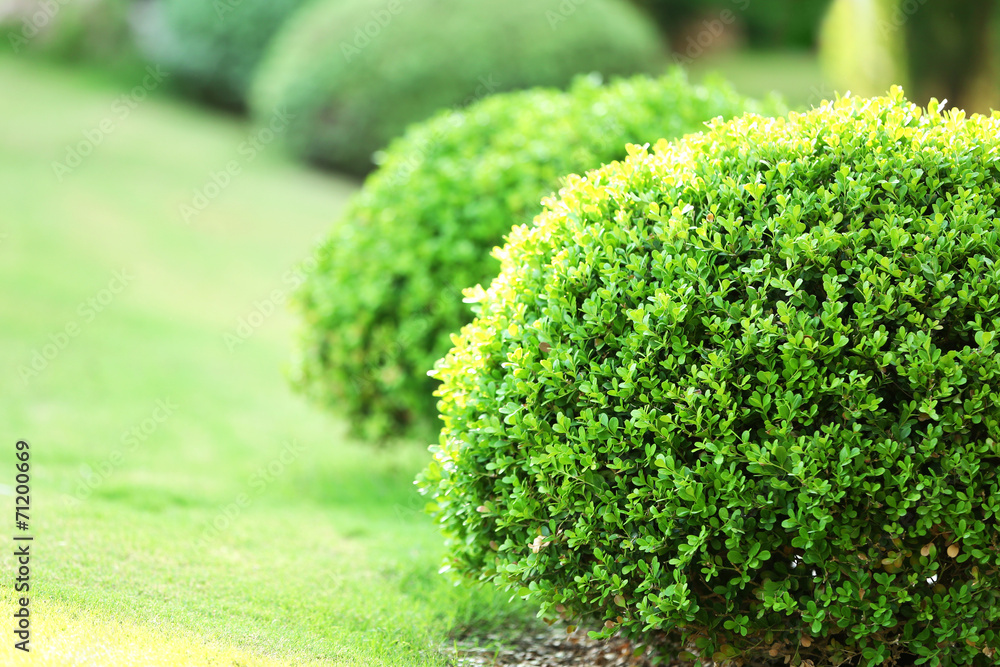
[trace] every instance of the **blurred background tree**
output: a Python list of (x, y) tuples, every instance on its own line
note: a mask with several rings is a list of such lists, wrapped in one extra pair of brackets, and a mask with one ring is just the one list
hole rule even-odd
[(971, 112), (986, 112), (1000, 102), (1000, 71), (997, 61), (1000, 38), (1000, 14), (995, 0), (834, 0), (824, 21), (821, 32), (821, 56), (828, 75), (838, 89), (861, 95), (883, 94), (894, 83), (905, 85), (911, 99), (924, 104), (931, 98), (946, 99), (953, 105)]
[(911, 97), (922, 101), (932, 96), (949, 100), (955, 105), (970, 111), (985, 111), (996, 106), (1000, 92), (997, 63), (998, 28), (997, 21), (1000, 17), (996, 0), (949, 0), (945, 2), (930, 0), (897, 0), (903, 13), (909, 7), (915, 5), (919, 7), (905, 22), (905, 39)]
[(808, 49), (814, 46), (820, 21), (828, 4), (828, 0), (635, 0), (638, 4), (646, 8), (655, 18), (674, 43), (681, 45), (704, 29), (705, 23), (715, 21), (725, 12), (730, 12), (735, 19), (731, 22), (734, 32), (752, 48)]

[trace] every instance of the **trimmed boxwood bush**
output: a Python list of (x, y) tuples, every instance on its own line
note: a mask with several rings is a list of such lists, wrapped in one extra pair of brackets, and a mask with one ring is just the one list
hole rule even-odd
[(447, 112), (413, 128), (387, 151), (384, 165), (370, 177), (318, 253), (318, 266), (297, 298), (304, 321), (299, 358), (292, 369), (296, 383), (316, 398), (348, 416), (359, 434), (376, 440), (404, 435), (432, 439), (439, 428), (433, 394), (436, 382), (425, 375), (451, 346), (450, 335), (472, 319), (468, 306), (462, 303), (461, 289), (489, 279), (499, 267), (489, 252), (514, 225), (526, 222), (541, 210), (541, 198), (557, 189), (561, 174), (583, 171), (625, 156), (625, 144), (649, 142), (703, 129), (705, 121), (717, 116), (733, 117), (748, 108), (769, 113), (784, 111), (778, 102), (753, 103), (721, 83), (693, 87), (680, 70), (658, 79), (636, 77), (602, 86), (592, 76), (579, 79), (568, 93), (544, 89), (496, 95), (459, 112)]
[(285, 108), (294, 116), (286, 138), (293, 152), (317, 163), (360, 174), (373, 170), (372, 155), (414, 122), (424, 120), (441, 108), (457, 106), (493, 93), (537, 86), (564, 87), (576, 74), (597, 71), (609, 76), (660, 70), (666, 50), (651, 21), (624, 0), (510, 0), (506, 2), (473, 2), (458, 0), (321, 0), (302, 10), (279, 35), (262, 67), (254, 87), (253, 109), (257, 117), (267, 120), (276, 109)]
[(145, 11), (138, 14), (143, 35), (140, 41), (148, 58), (173, 74), (177, 85), (191, 95), (222, 106), (239, 108), (245, 105), (253, 74), (271, 39), (293, 12), (303, 5), (305, 0), (157, 0)]
[(450, 566), (469, 577), (495, 582), (539, 603), (544, 613), (604, 623), (604, 633), (680, 641), (723, 664), (900, 664), (997, 664), (1000, 660), (1000, 484), (1000, 336), (1000, 120), (915, 107), (896, 88), (888, 99), (843, 99), (786, 119), (745, 117), (616, 163), (571, 180), (532, 225), (519, 227), (499, 254), (503, 268), (488, 289), (469, 292), (479, 311), (437, 369), (444, 429), (421, 485), (450, 541)]

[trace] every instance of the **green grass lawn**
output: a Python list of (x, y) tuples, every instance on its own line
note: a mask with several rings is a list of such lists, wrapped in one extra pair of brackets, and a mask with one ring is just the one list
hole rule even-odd
[[(11, 648), (13, 593), (7, 576), (0, 597), (3, 635), (1, 664), (445, 665), (448, 659), (436, 650), (455, 632), (531, 616), (495, 592), (455, 587), (437, 573), (443, 548), (411, 481), (428, 456), (421, 446), (388, 453), (346, 440), (342, 426), (290, 393), (282, 373), (294, 326), (280, 303), (298, 280), (297, 267), (357, 185), (293, 165), (271, 144), (250, 156), (240, 146), (252, 136), (249, 125), (154, 95), (121, 117), (120, 89), (72, 73), (0, 59), (0, 323), (0, 392), (6, 469), (0, 472), (5, 509), (11, 511), (15, 440), (29, 439), (33, 455), (32, 495), (34, 650), (29, 661)], [(180, 207), (232, 160), (241, 171), (186, 225)], [(83, 162), (60, 180), (52, 164), (108, 118), (114, 124)], [(12, 548), (3, 548), (2, 571), (13, 571)]]

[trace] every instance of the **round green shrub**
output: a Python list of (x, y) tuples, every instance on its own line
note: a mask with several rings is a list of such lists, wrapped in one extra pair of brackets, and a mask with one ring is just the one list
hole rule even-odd
[(271, 39), (292, 13), (304, 4), (304, 0), (160, 0), (145, 15), (144, 38), (141, 43), (148, 58), (173, 74), (177, 85), (190, 95), (221, 106), (239, 108), (245, 105), (253, 74)]
[(602, 86), (594, 77), (579, 78), (568, 92), (543, 89), (497, 95), (457, 112), (447, 112), (414, 127), (387, 151), (384, 166), (371, 175), (317, 255), (318, 265), (296, 299), (305, 321), (293, 374), (296, 383), (311, 395), (348, 416), (358, 434), (373, 440), (407, 436), (432, 439), (439, 428), (433, 394), (436, 382), (426, 374), (451, 345), (450, 335), (472, 319), (468, 306), (462, 303), (461, 290), (494, 276), (499, 265), (488, 255), (512, 226), (529, 221), (541, 210), (541, 198), (558, 189), (560, 175), (589, 169), (625, 156), (626, 143), (645, 143), (703, 129), (705, 122), (717, 116), (731, 117), (749, 109), (770, 113), (785, 111), (779, 102), (749, 102), (724, 84), (690, 85), (681, 70), (660, 78), (635, 77)]
[(541, 604), (543, 613), (604, 623), (604, 632), (684, 644), (721, 664), (904, 665), (999, 664), (1000, 626), (1000, 335), (1000, 119), (915, 107), (895, 88), (887, 99), (845, 99), (776, 121), (749, 115), (616, 163), (571, 180), (532, 225), (518, 228), (498, 255), (503, 267), (488, 289), (469, 291), (479, 313), (437, 367), (444, 429), (420, 484), (449, 539), (451, 568), (473, 579), (491, 580)]
[(116, 64), (132, 57), (132, 45), (128, 24), (129, 0), (9, 0), (5, 6), (0, 8), (0, 49), (17, 54), (31, 54), (66, 61)]
[(279, 35), (262, 66), (253, 91), (252, 106), (256, 116), (266, 120), (278, 109), (286, 109), (294, 117), (286, 137), (294, 153), (317, 163), (360, 174), (373, 170), (372, 155), (414, 122), (424, 120), (442, 108), (463, 104), (493, 93), (538, 86), (564, 87), (575, 74), (597, 71), (609, 76), (660, 70), (666, 50), (652, 22), (624, 0), (512, 0), (504, 3), (455, 0), (320, 0), (301, 11)]

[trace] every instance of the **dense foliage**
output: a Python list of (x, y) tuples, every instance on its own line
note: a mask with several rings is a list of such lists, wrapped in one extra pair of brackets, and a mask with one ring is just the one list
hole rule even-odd
[(445, 429), (421, 485), (449, 539), (451, 564), (458, 572), (518, 590), (550, 613), (605, 622), (605, 632), (687, 641), (722, 664), (840, 664), (1000, 664), (1000, 482), (1000, 224), (1000, 120), (912, 106), (897, 87), (887, 99), (844, 99), (786, 119), (744, 117), (650, 152), (635, 149), (627, 160), (571, 180), (532, 225), (517, 228), (499, 254), (503, 268), (488, 289), (469, 292), (479, 311), (437, 370)]
[(192, 95), (223, 106), (240, 107), (245, 104), (253, 75), (267, 45), (291, 14), (303, 4), (305, 0), (160, 0), (140, 15), (143, 20), (143, 38), (140, 42), (149, 58), (174, 75), (174, 82)]
[(514, 225), (529, 221), (541, 208), (541, 198), (557, 189), (562, 174), (584, 171), (625, 156), (626, 143), (644, 143), (703, 129), (705, 121), (717, 116), (732, 117), (746, 110), (782, 112), (781, 104), (750, 102), (722, 83), (693, 87), (679, 70), (659, 79), (636, 77), (602, 86), (595, 78), (580, 78), (568, 93), (544, 89), (497, 95), (459, 112), (447, 112), (413, 128), (387, 151), (384, 165), (370, 177), (318, 254), (319, 263), (298, 299), (305, 322), (295, 374), (297, 383), (318, 399), (349, 416), (357, 431), (372, 439), (404, 435), (432, 439), (439, 428), (433, 395), (436, 382), (425, 375), (451, 345), (450, 335), (472, 319), (468, 305), (462, 303), (461, 289), (488, 280), (499, 267), (489, 252)]
[(294, 116), (286, 138), (293, 151), (315, 162), (362, 174), (373, 170), (372, 155), (414, 122), (424, 120), (442, 108), (468, 103), (494, 93), (535, 86), (566, 86), (575, 74), (596, 71), (609, 75), (656, 71), (661, 69), (666, 50), (651, 21), (624, 0), (588, 0), (584, 3), (554, 0), (512, 0), (504, 3), (456, 0), (320, 0), (301, 11), (279, 35), (255, 83), (253, 101), (254, 115), (265, 119), (282, 107)]

